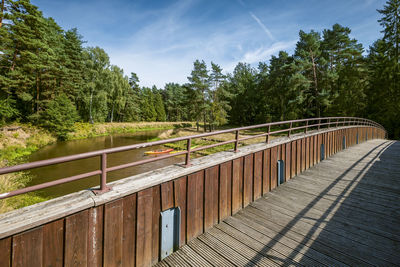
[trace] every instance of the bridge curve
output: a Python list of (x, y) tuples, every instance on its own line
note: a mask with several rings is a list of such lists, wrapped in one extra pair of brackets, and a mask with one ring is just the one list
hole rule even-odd
[(216, 225), (161, 262), (156, 266), (280, 266), (284, 265), (303, 266), (395, 266), (400, 264), (400, 210), (398, 205), (400, 198), (400, 142), (380, 140), (373, 140), (340, 152), (283, 184), (273, 191), (265, 195), (231, 217)]
[[(231, 260), (210, 249), (211, 240), (222, 250), (232, 252), (235, 248), (221, 246), (211, 234), (229, 221), (236, 220), (236, 216), (247, 216), (242, 209), (261, 209), (255, 206), (267, 198), (279, 198), (286, 182), (288, 187), (283, 195), (289, 194), (292, 181), (307, 179), (313, 190), (321, 189), (326, 178), (315, 181), (304, 175), (306, 170), (321, 163), (332, 165), (331, 157), (335, 154), (344, 160), (343, 167), (350, 159), (347, 153), (340, 152), (350, 147), (357, 149), (361, 143), (383, 142), (386, 132), (381, 126), (373, 122), (356, 118), (324, 118), (325, 122), (318, 118), (301, 120), (305, 125), (293, 126), (297, 121), (291, 121), (266, 124), (268, 132), (259, 136), (267, 136), (266, 142), (239, 147), (239, 129), (227, 130), (236, 132), (236, 139), (228, 142), (236, 144), (234, 150), (221, 152), (189, 161), (191, 137), (187, 138), (186, 164), (170, 166), (107, 184), (113, 188), (106, 193), (105, 175), (115, 167), (107, 167), (106, 154), (134, 148), (138, 146), (117, 148), (111, 151), (103, 151), (78, 155), (76, 157), (101, 156), (101, 181), (102, 194), (96, 194), (91, 190), (86, 190), (0, 215), (0, 262), (8, 266), (120, 266), (149, 266), (157, 263), (167, 255), (163, 249), (165, 239), (163, 215), (172, 210), (182, 216), (169, 225), (173, 230), (175, 248), (183, 247), (160, 264), (172, 264), (169, 260), (183, 260), (182, 264), (196, 264), (190, 260), (211, 264), (210, 259), (204, 259), (207, 253), (216, 254), (214, 265), (223, 265)], [(267, 262), (275, 265), (287, 264), (284, 260), (301, 263), (303, 257), (291, 252), (284, 257), (283, 251), (263, 258), (252, 248), (253, 257), (236, 255), (234, 265), (262, 265)], [(0, 174), (40, 166), (73, 160), (73, 156), (0, 169)], [(293, 215), (297, 206), (288, 208), (277, 205), (272, 211), (281, 225)], [(193, 253), (191, 259), (182, 259), (182, 253), (193, 252), (192, 242), (199, 243), (203, 248), (202, 258)], [(307, 213), (294, 222), (315, 221), (318, 213)], [(323, 235), (319, 227), (315, 227), (313, 235), (305, 240), (313, 240)], [(398, 175), (400, 167), (394, 163), (392, 170), (384, 168), (376, 173), (389, 170), (394, 176)], [(328, 198), (335, 196), (328, 190), (323, 198), (325, 207), (329, 207)], [(287, 133), (287, 136), (269, 140), (269, 135), (273, 133)], [(270, 132), (270, 125), (290, 124), (289, 128), (276, 128)], [(281, 236), (291, 238), (289, 229), (281, 228)], [(329, 255), (324, 258), (337, 263), (347, 263)], [(323, 217), (320, 224), (330, 224), (330, 217)], [(82, 174), (60, 182), (81, 178), (88, 174)], [(396, 187), (390, 187), (393, 198), (398, 192)], [(23, 193), (23, 191), (15, 191), (0, 198)], [(270, 245), (281, 244), (275, 237)], [(398, 249), (398, 239), (392, 239), (394, 246)], [(395, 260), (386, 254), (389, 264)], [(388, 198), (386, 205), (396, 202)], [(298, 247), (297, 251), (305, 251), (304, 247)], [(309, 125), (312, 119), (318, 123)], [(397, 215), (399, 211), (394, 211), (392, 217)], [(124, 167), (138, 163), (127, 163)], [(321, 213), (324, 206), (318, 206)], [(312, 258), (307, 263), (315, 263)], [(244, 127), (250, 129), (258, 126)], [(199, 136), (212, 135), (208, 133)], [(294, 198), (296, 193), (289, 196)], [(164, 143), (169, 141), (156, 141)]]

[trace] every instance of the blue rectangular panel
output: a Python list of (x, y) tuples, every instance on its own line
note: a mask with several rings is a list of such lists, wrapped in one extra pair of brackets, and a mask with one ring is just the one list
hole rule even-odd
[(356, 137), (356, 144), (360, 143), (359, 142), (359, 136), (357, 132)]
[(325, 153), (324, 144), (321, 144), (320, 153), (320, 161), (323, 161), (325, 158)]
[(284, 184), (284, 180), (285, 174), (284, 175), (285, 170), (284, 165), (284, 161), (282, 160), (278, 160), (277, 165), (278, 163), (278, 185), (282, 184), (283, 182)]
[(347, 137), (343, 136), (342, 147), (343, 150), (346, 149), (346, 138)]
[(161, 243), (160, 250), (161, 260), (172, 254), (174, 250), (177, 250), (179, 246), (180, 226), (180, 207), (176, 208), (172, 208), (168, 210), (161, 212), (160, 221), (161, 219)]

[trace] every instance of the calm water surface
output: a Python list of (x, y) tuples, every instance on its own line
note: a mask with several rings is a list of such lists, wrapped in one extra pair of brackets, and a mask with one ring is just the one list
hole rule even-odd
[[(32, 154), (29, 159), (30, 162), (92, 151), (103, 149), (128, 145), (145, 142), (150, 139), (156, 137), (164, 131), (157, 130), (130, 134), (122, 134), (62, 142), (58, 142), (47, 146)], [(34, 177), (29, 185), (33, 185), (51, 181), (58, 179), (88, 172), (100, 169), (100, 157), (95, 157), (91, 158), (34, 169), (29, 172)], [(39, 195), (47, 197), (56, 197), (92, 187), (99, 184), (99, 175), (81, 180), (48, 188), (43, 190), (37, 191)], [(183, 157), (179, 156), (167, 159), (108, 173), (107, 178), (108, 182), (131, 176), (183, 161)], [(112, 154), (109, 154), (107, 163), (109, 167), (156, 156), (144, 156), (144, 151), (162, 149), (162, 146), (155, 146), (150, 148), (144, 148)]]

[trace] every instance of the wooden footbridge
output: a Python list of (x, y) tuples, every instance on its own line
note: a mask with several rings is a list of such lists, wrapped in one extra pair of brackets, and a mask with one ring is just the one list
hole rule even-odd
[[(84, 178), (93, 173), (100, 176), (100, 187), (95, 190), (86, 190), (0, 215), (0, 266), (258, 266), (400, 266), (400, 142), (385, 140), (386, 132), (380, 125), (368, 120), (356, 118), (317, 118), (252, 126), (193, 136), (77, 155), (0, 169), (1, 174), (92, 157), (100, 157), (100, 170), (58, 180), (58, 184)], [(150, 160), (107, 167), (107, 155), (139, 147), (183, 140), (187, 142), (187, 150), (179, 153), (185, 156), (185, 162), (106, 184), (106, 172), (147, 162)], [(237, 133), (235, 139), (214, 145), (192, 149), (190, 142), (194, 139), (229, 132)], [(233, 143), (234, 149), (191, 160), (190, 156), (193, 151)], [(266, 132), (254, 134), (253, 138), (266, 137), (265, 142), (244, 146), (239, 146), (247, 137), (240, 137), (240, 131), (266, 127)], [(53, 185), (52, 183), (10, 192), (0, 192), (0, 198), (5, 198)], [(283, 133), (287, 136), (271, 139), (270, 135)], [(154, 160), (161, 160), (171, 156), (163, 156)]]

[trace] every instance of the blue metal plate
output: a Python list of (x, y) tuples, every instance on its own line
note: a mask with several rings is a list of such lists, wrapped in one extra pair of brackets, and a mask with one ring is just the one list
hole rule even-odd
[(278, 160), (277, 165), (278, 163), (278, 185), (282, 184), (283, 182), (284, 184), (285, 170), (284, 165), (284, 161), (282, 160)]
[(320, 153), (320, 161), (323, 161), (325, 158), (325, 153), (324, 144), (321, 144)]
[(180, 207), (176, 208), (172, 208), (168, 210), (161, 212), (160, 221), (161, 219), (161, 243), (160, 250), (161, 260), (165, 258), (171, 254), (179, 248), (180, 224)]
[(346, 149), (346, 138), (347, 137), (343, 136), (342, 147), (343, 150)]

